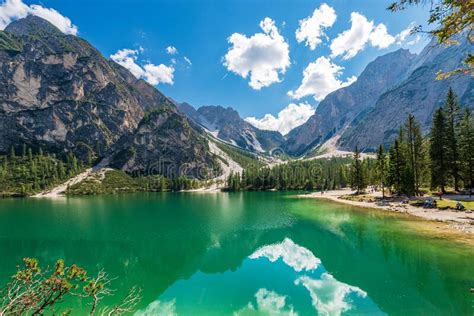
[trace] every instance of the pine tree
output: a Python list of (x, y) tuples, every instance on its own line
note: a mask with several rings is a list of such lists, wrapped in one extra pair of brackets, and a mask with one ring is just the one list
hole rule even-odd
[(400, 145), (400, 138), (395, 139), (395, 140), (390, 148), (389, 155), (388, 180), (388, 184), (393, 187), (393, 189), (399, 197), (402, 193), (403, 187), (403, 171), (405, 167), (405, 158), (404, 154)]
[(386, 164), (387, 164), (386, 154), (383, 145), (380, 145), (378, 149), (376, 158), (377, 162), (377, 171), (382, 191), (382, 196), (384, 200), (385, 198), (385, 186), (386, 180), (387, 168)]
[(407, 160), (408, 164), (406, 172), (406, 190), (409, 195), (420, 195), (421, 179), (421, 175), (424, 169), (423, 158), (423, 139), (420, 125), (413, 114), (410, 113), (405, 124), (406, 150)]
[(439, 188), (444, 194), (448, 178), (448, 163), (447, 150), (448, 144), (446, 132), (446, 119), (444, 109), (439, 108), (434, 113), (430, 136), (430, 140), (431, 180), (431, 184), (432, 188)]
[(25, 158), (27, 153), (27, 148), (25, 143), (23, 143), (22, 146), (22, 158)]
[(449, 171), (450, 176), (453, 178), (455, 191), (459, 191), (460, 181), (460, 158), (458, 145), (458, 136), (460, 116), (460, 109), (459, 105), (457, 101), (457, 96), (450, 87), (448, 92), (446, 100), (443, 108), (444, 108), (446, 119), (446, 125), (447, 155), (447, 159)]
[(358, 146), (356, 146), (355, 149), (353, 157), (353, 161), (351, 171), (351, 188), (356, 190), (356, 194), (360, 194), (366, 187), (366, 181), (361, 158), (360, 152)]
[(92, 166), (93, 162), (93, 151), (89, 149), (87, 153), (87, 164), (90, 168)]
[(462, 176), (464, 183), (465, 189), (469, 189), (469, 194), (471, 194), (474, 187), (474, 119), (470, 110), (466, 108), (462, 119), (460, 125), (459, 142), (460, 148), (461, 166)]

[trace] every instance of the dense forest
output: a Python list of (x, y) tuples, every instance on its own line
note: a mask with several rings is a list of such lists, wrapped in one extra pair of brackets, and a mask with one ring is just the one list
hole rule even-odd
[(375, 156), (362, 158), (359, 148), (355, 148), (353, 156), (345, 158), (318, 159), (302, 161), (293, 161), (270, 168), (264, 167), (249, 166), (240, 174), (231, 174), (227, 181), (227, 188), (232, 191), (243, 190), (329, 190), (349, 186), (358, 193), (363, 192), (369, 185), (384, 188), (397, 195), (419, 196), (432, 189), (444, 193), (449, 188), (457, 192), (464, 190), (470, 193), (473, 189), (474, 161), (474, 119), (468, 107), (461, 108), (454, 92), (450, 89), (443, 106), (437, 109), (434, 114), (430, 132), (424, 137), (420, 125), (413, 114), (409, 115), (399, 131), (398, 136), (388, 148), (381, 144)]
[[(310, 190), (319, 189), (326, 190), (346, 187), (349, 183), (350, 168), (351, 158), (334, 158), (328, 159), (320, 159), (301, 161), (291, 161), (271, 167), (248, 166), (241, 174), (234, 173), (229, 176), (227, 183), (228, 189), (232, 191), (241, 190), (268, 190), (272, 189), (281, 190)], [(364, 160), (363, 164), (371, 164), (372, 160)], [(371, 170), (368, 166), (365, 170)]]
[[(24, 144), (18, 148), (12, 147), (9, 155), (0, 155), (0, 197), (16, 197), (29, 196), (52, 188), (75, 176), (90, 167), (92, 163), (86, 163), (77, 158), (74, 154), (70, 153), (63, 157), (59, 157), (55, 154), (44, 153), (41, 148), (35, 153)], [(175, 191), (195, 189), (206, 184), (207, 182), (182, 176), (168, 178), (158, 175), (130, 175), (122, 171), (110, 169), (102, 173), (95, 174), (83, 181), (68, 188), (66, 193), (72, 195), (86, 195), (146, 191), (150, 192), (169, 191)]]
[(0, 156), (0, 196), (25, 196), (33, 194), (59, 184), (81, 172), (85, 169), (84, 163), (76, 158), (76, 156), (70, 153), (65, 156), (60, 158), (53, 154), (46, 154), (40, 149), (35, 153), (24, 144), (19, 149), (12, 147), (9, 155)]

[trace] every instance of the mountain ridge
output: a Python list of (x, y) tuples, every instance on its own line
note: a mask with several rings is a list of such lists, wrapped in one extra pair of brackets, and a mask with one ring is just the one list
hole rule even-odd
[(441, 80), (436, 79), (438, 71), (448, 72), (462, 66), (465, 54), (473, 48), (467, 40), (461, 41), (460, 44), (446, 47), (440, 46), (434, 38), (416, 58), (402, 81), (390, 88), (385, 93), (381, 94), (373, 108), (359, 117), (357, 123), (343, 133), (338, 143), (339, 148), (348, 150), (357, 145), (364, 150), (375, 151), (379, 144), (387, 145), (397, 136), (399, 127), (405, 120), (409, 113), (413, 113), (419, 122), (424, 133), (428, 132), (435, 109), (443, 104), (450, 86), (458, 95), (461, 105), (474, 108), (474, 79), (469, 76), (455, 76)]
[(348, 86), (332, 92), (323, 99), (318, 105), (315, 114), (309, 118), (307, 122), (289, 132), (287, 136), (287, 141), (285, 149), (289, 154), (298, 156), (306, 153), (314, 148), (319, 146), (348, 127), (357, 116), (373, 107), (377, 99), (387, 88), (400, 80), (400, 75), (406, 71), (415, 57), (415, 55), (404, 49), (398, 50), (378, 57), (367, 65), (355, 82)]
[[(214, 168), (217, 162), (207, 146), (205, 134), (187, 121), (170, 100), (157, 89), (144, 81), (136, 78), (125, 68), (106, 58), (85, 40), (73, 35), (65, 35), (44, 19), (31, 15), (11, 23), (4, 31), (0, 31), (0, 62), (2, 66), (0, 70), (0, 152), (7, 153), (11, 147), (25, 144), (35, 150), (41, 148), (49, 152), (61, 154), (73, 151), (83, 162), (92, 155), (96, 159), (113, 157), (114, 166), (125, 171), (147, 172), (154, 171), (152, 167), (158, 159), (172, 161), (177, 164), (189, 163)], [(149, 146), (160, 146), (172, 140), (179, 140), (183, 146), (170, 150), (147, 150)], [(131, 154), (135, 152), (144, 153), (140, 161), (124, 157), (124, 148)], [(185, 149), (197, 141), (203, 144), (189, 154)], [(148, 135), (141, 134), (142, 139), (137, 139), (136, 132), (146, 124)], [(192, 174), (197, 174), (197, 167), (189, 169)], [(116, 158), (118, 152), (122, 153), (122, 160)], [(155, 120), (144, 120), (151, 117)]]
[(280, 148), (285, 141), (283, 135), (276, 131), (261, 130), (241, 118), (237, 111), (230, 107), (225, 108), (221, 106), (210, 105), (200, 107), (196, 109), (187, 102), (179, 103), (176, 102), (178, 109), (194, 121), (208, 130), (213, 136), (242, 149), (257, 153), (270, 152), (276, 148)]

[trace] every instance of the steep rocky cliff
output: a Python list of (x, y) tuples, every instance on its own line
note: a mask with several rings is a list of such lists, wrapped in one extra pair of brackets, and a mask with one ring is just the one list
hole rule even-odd
[[(115, 155), (124, 148), (134, 148), (137, 154), (136, 160), (126, 160), (122, 166), (115, 160), (116, 166), (129, 170), (139, 170), (160, 159), (214, 165), (214, 157), (208, 152), (201, 129), (190, 126), (186, 118), (179, 113), (173, 103), (155, 88), (142, 80), (137, 80), (129, 71), (112, 61), (106, 59), (86, 41), (73, 35), (66, 35), (47, 21), (35, 16), (29, 16), (11, 23), (0, 35), (0, 152), (6, 153), (11, 147), (26, 144), (34, 149), (41, 147), (46, 151), (60, 153), (71, 151), (83, 159), (91, 153), (98, 158)], [(161, 145), (171, 143), (179, 139), (177, 148), (169, 151)], [(198, 141), (203, 144), (188, 153), (187, 149)], [(162, 124), (171, 120), (173, 124)]]
[(187, 119), (173, 108), (162, 108), (150, 112), (139, 124), (134, 133), (118, 143), (118, 149), (112, 157), (111, 166), (116, 167), (131, 173), (150, 174), (160, 174), (169, 177), (180, 175), (187, 175), (199, 178), (213, 177), (221, 173), (213, 156), (209, 154), (209, 149), (207, 139), (198, 134)]
[(353, 149), (356, 144), (364, 150), (373, 151), (381, 143), (387, 144), (395, 138), (401, 125), (406, 119), (409, 113), (413, 113), (419, 121), (424, 132), (428, 132), (435, 109), (442, 105), (446, 97), (449, 86), (455, 91), (459, 98), (461, 105), (474, 108), (474, 78), (468, 75), (458, 75), (442, 80), (436, 80), (436, 75), (438, 71), (448, 72), (462, 66), (463, 61), (468, 52), (473, 52), (473, 46), (466, 40), (461, 40), (460, 44), (446, 47), (442, 45), (438, 45), (435, 39), (427, 45), (415, 60), (404, 76), (404, 80), (393, 86), (380, 96), (375, 105), (369, 112), (363, 113), (351, 127), (342, 136), (339, 141), (339, 147), (343, 149)]
[(341, 133), (350, 126), (354, 124), (354, 119), (362, 113), (366, 112), (373, 108), (379, 96), (392, 86), (400, 81), (413, 62), (415, 55), (411, 54), (408, 50), (401, 49), (379, 57), (367, 65), (367, 66), (355, 82), (348, 87), (342, 88), (329, 94), (318, 106), (315, 114), (309, 118), (307, 122), (291, 131), (287, 136), (286, 151), (293, 155), (301, 155), (322, 144), (327, 140), (336, 135)]

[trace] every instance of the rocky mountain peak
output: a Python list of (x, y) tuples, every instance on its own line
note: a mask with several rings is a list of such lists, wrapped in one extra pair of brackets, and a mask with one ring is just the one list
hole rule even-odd
[(217, 106), (204, 106), (199, 108), (198, 111), (201, 115), (205, 116), (211, 123), (218, 123), (218, 121), (231, 122), (237, 123), (241, 121), (240, 115), (233, 109), (229, 107), (225, 108), (219, 105)]
[[(360, 75), (358, 79), (359, 83), (369, 83), (374, 80), (380, 80), (384, 79), (392, 73), (393, 73), (393, 68), (397, 66), (402, 69), (407, 69), (410, 64), (415, 60), (417, 56), (416, 54), (412, 54), (409, 50), (401, 48), (397, 50), (378, 57), (367, 65), (366, 67)], [(400, 73), (396, 72), (395, 74), (397, 75)]]
[(59, 29), (48, 21), (40, 17), (32, 15), (28, 15), (27, 17), (19, 19), (10, 23), (4, 30), (17, 36), (34, 35), (64, 35)]
[(278, 132), (261, 130), (242, 119), (237, 111), (230, 107), (214, 106), (203, 106), (196, 110), (188, 103), (175, 103), (180, 112), (184, 114), (193, 121), (209, 130), (213, 135), (222, 140), (243, 149), (255, 152), (259, 152), (270, 151), (275, 148), (280, 147), (285, 141), (283, 136)]

